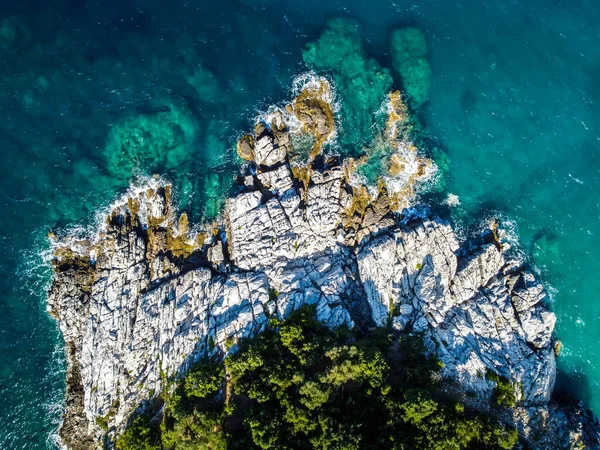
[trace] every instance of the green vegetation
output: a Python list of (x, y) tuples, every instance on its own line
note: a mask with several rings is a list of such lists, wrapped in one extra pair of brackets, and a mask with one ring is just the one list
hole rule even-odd
[(184, 391), (187, 397), (205, 398), (215, 394), (219, 391), (225, 374), (224, 367), (220, 364), (212, 360), (202, 360), (193, 366), (188, 373), (183, 382)]
[(439, 400), (436, 396), (438, 385), (435, 374), (441, 365), (437, 360), (425, 357), (423, 341), (419, 336), (407, 336), (395, 340), (387, 330), (378, 329), (366, 336), (344, 328), (331, 330), (316, 321), (314, 308), (302, 308), (284, 322), (273, 321), (270, 328), (255, 338), (239, 342), (239, 351), (227, 357), (224, 366), (212, 360), (205, 360), (195, 365), (174, 391), (165, 398), (166, 407), (160, 424), (152, 424), (143, 416), (132, 423), (118, 443), (118, 450), (151, 449), (176, 450), (199, 449), (441, 449), (481, 448), (494, 449), (511, 449), (517, 441), (516, 431), (507, 429), (491, 418), (469, 412), (463, 405)]
[(270, 288), (268, 292), (268, 297), (269, 301), (274, 301), (278, 299), (279, 293), (276, 289)]
[(96, 418), (96, 424), (105, 431), (108, 431), (109, 427), (108, 420), (108, 416), (101, 416)]
[(227, 448), (227, 441), (221, 426), (222, 417), (222, 413), (217, 411), (205, 411), (195, 410), (189, 414), (168, 416), (172, 423), (167, 426), (163, 424), (162, 439), (162, 448), (166, 449), (189, 450), (198, 450), (202, 449), (219, 450)]
[(517, 402), (516, 396), (515, 395), (513, 383), (508, 379), (506, 377), (500, 376), (493, 372), (489, 372), (487, 375), (487, 379), (496, 382), (496, 386), (493, 392), (493, 397), (496, 403), (500, 406), (505, 406), (511, 408), (515, 406)]
[(235, 344), (235, 340), (233, 338), (229, 337), (228, 337), (225, 342), (225, 346), (226, 350), (228, 350), (232, 348)]
[(160, 438), (157, 430), (151, 423), (149, 418), (145, 415), (141, 415), (134, 420), (127, 428), (123, 434), (118, 440), (116, 446), (116, 450), (159, 450), (162, 448), (159, 441)]

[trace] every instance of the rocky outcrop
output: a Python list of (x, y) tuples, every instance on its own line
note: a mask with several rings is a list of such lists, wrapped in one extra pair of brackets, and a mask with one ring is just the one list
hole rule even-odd
[[(50, 312), (56, 316), (71, 354), (66, 409), (61, 435), (68, 448), (112, 446), (112, 440), (147, 400), (157, 396), (172, 378), (184, 374), (193, 362), (208, 353), (234, 351), (237, 340), (261, 332), (270, 317), (283, 318), (302, 305), (316, 305), (319, 320), (333, 327), (343, 325), (368, 328), (390, 323), (398, 333), (421, 333), (444, 366), (442, 373), (457, 396), (476, 397), (482, 409), (488, 408), (498, 374), (512, 382), (521, 410), (509, 418), (526, 437), (537, 424), (533, 417), (544, 413), (548, 423), (561, 411), (567, 427), (582, 423), (549, 403), (556, 373), (553, 339), (555, 316), (546, 308), (544, 288), (531, 276), (505, 257), (501, 235), (494, 228), (472, 242), (460, 243), (449, 224), (424, 212), (399, 214), (385, 189), (374, 196), (351, 183), (347, 168), (337, 160), (319, 160), (309, 166), (310, 178), (298, 179), (286, 155), (291, 136), (285, 127), (261, 123), (252, 137), (245, 137), (238, 151), (252, 161), (238, 193), (228, 200), (222, 220), (203, 230), (190, 231), (186, 216), (177, 216), (171, 203), (169, 186), (155, 179), (145, 189), (131, 192), (113, 208), (99, 232), (89, 242), (66, 237), (56, 243), (55, 278), (47, 298)], [(581, 433), (571, 441), (591, 440), (594, 435)]]
[(329, 84), (325, 79), (321, 79), (318, 83), (308, 83), (294, 100), (287, 108), (290, 113), (294, 114), (301, 124), (304, 131), (314, 136), (315, 142), (310, 153), (310, 157), (314, 158), (321, 152), (323, 144), (329, 140), (335, 131), (335, 125), (332, 107), (332, 99), (331, 88)]
[[(425, 332), (436, 344), (438, 356), (444, 365), (442, 374), (476, 391), (484, 391), (495, 383), (485, 380), (485, 374), (490, 371), (510, 379), (519, 384), (521, 400), (529, 404), (544, 404), (549, 401), (555, 378), (556, 367), (552, 339), (555, 317), (544, 305), (545, 293), (531, 275), (522, 273), (514, 264), (506, 261), (497, 242), (483, 242), (469, 250), (461, 249), (449, 225), (433, 221), (416, 220), (393, 228), (381, 236), (371, 240), (359, 250), (357, 256), (360, 273), (375, 323), (384, 326), (391, 313), (393, 326), (399, 331), (408, 330)], [(488, 238), (493, 239), (491, 231)]]

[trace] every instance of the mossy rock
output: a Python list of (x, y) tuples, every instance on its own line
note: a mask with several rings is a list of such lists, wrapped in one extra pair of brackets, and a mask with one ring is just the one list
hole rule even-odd
[(324, 98), (330, 95), (330, 85), (323, 79), (319, 81), (319, 88), (307, 87), (301, 91), (294, 101), (292, 110), (296, 117), (303, 125), (305, 131), (315, 137), (315, 141), (312, 149), (310, 153), (311, 160), (320, 153), (323, 145), (332, 135), (335, 129), (335, 122), (332, 107)]
[(244, 160), (253, 161), (254, 157), (254, 145), (252, 135), (247, 134), (238, 140), (236, 147), (237, 152), (238, 156)]

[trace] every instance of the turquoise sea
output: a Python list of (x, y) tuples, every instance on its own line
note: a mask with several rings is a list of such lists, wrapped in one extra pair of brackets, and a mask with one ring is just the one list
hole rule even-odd
[[(344, 119), (339, 152), (360, 153), (365, 126), (361, 113), (383, 99), (376, 94), (387, 86), (380, 76), (388, 67), (395, 86), (401, 87), (391, 35), (396, 28), (417, 27), (426, 35), (432, 84), (417, 112), (422, 125), (422, 146), (440, 162), (449, 160), (438, 199), (452, 192), (462, 203), (449, 212), (465, 236), (493, 216), (500, 218), (515, 243), (512, 251), (541, 276), (552, 296), (552, 307), (558, 316), (557, 333), (564, 345), (556, 394), (561, 401), (583, 401), (598, 413), (600, 409), (600, 195), (600, 9), (594, 0), (509, 0), (505, 1), (381, 0), (281, 1), (269, 0), (173, 1), (0, 0), (0, 391), (0, 449), (54, 449), (53, 438), (62, 410), (65, 364), (58, 327), (45, 311), (44, 296), (50, 274), (45, 258), (48, 231), (93, 223), (96, 212), (125, 190), (133, 175), (161, 174), (174, 182), (179, 204), (197, 220), (214, 218), (239, 169), (233, 148), (236, 139), (268, 105), (288, 100), (293, 77), (311, 68), (327, 70), (330, 52), (348, 50), (357, 66), (333, 69)], [(320, 39), (332, 18), (345, 18), (342, 42), (324, 46), (316, 61), (306, 46)], [(359, 67), (365, 68), (363, 75), (348, 76)]]

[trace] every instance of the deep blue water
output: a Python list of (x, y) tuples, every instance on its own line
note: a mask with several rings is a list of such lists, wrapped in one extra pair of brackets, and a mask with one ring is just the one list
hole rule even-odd
[[(50, 438), (60, 419), (64, 380), (64, 359), (57, 325), (45, 313), (44, 288), (50, 275), (40, 256), (50, 229), (92, 222), (93, 215), (127, 187), (132, 172), (161, 174), (174, 181), (180, 204), (198, 220), (215, 215), (238, 169), (232, 146), (239, 134), (248, 128), (258, 111), (288, 98), (292, 78), (307, 69), (302, 57), (307, 44), (319, 39), (332, 17), (352, 18), (359, 22), (365, 52), (383, 67), (392, 68), (391, 33), (395, 28), (414, 26), (423, 30), (428, 40), (432, 82), (428, 100), (418, 112), (430, 140), (446, 152), (450, 160), (444, 191), (458, 195), (462, 204), (451, 213), (463, 230), (473, 229), (492, 215), (499, 216), (520, 242), (515, 251), (540, 274), (549, 287), (558, 319), (557, 332), (564, 344), (559, 385), (600, 412), (600, 366), (598, 362), (600, 334), (600, 242), (598, 238), (600, 166), (599, 131), (600, 8), (592, 1), (383, 1), (277, 2), (269, 0), (209, 1), (54, 1), (52, 7), (41, 1), (1, 2), (0, 8), (0, 286), (0, 448), (19, 449), (54, 448)], [(124, 141), (134, 142), (127, 154), (119, 153)], [(396, 84), (402, 85), (397, 73), (392, 71)]]

